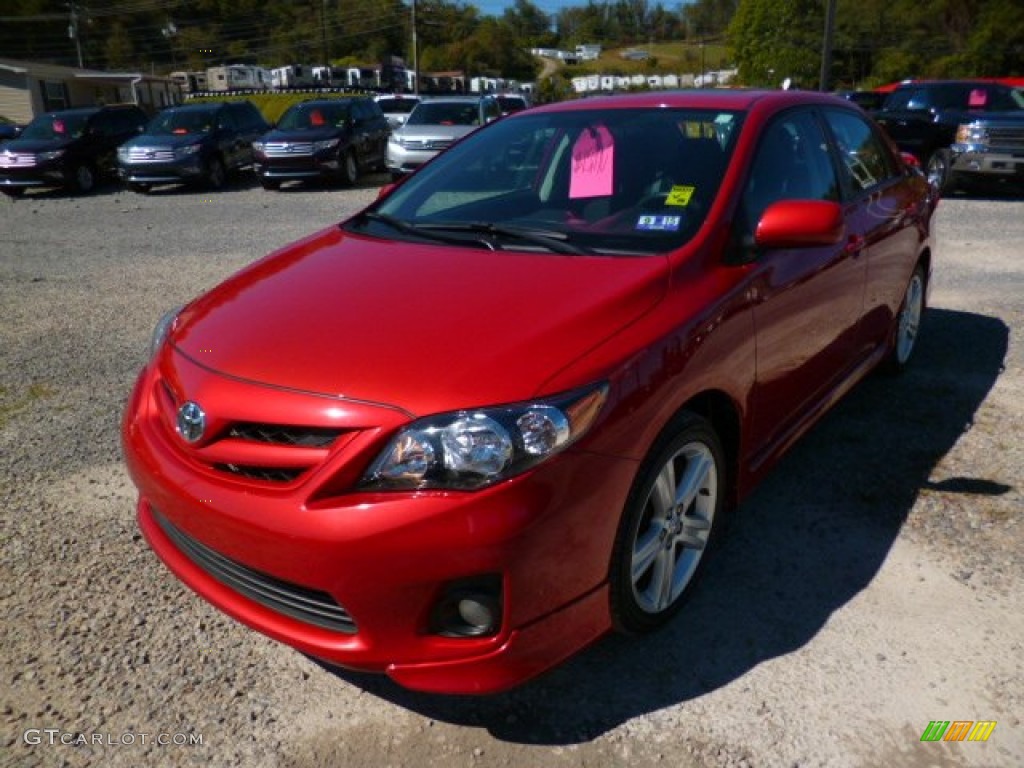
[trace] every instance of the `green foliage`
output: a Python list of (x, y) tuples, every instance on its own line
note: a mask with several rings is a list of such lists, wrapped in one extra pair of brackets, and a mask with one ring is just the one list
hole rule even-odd
[[(411, 0), (167, 0), (139, 3), (111, 0), (78, 1), (78, 39), (69, 39), (70, 5), (64, 0), (19, 0), (6, 3), (0, 28), (0, 51), (4, 57), (76, 65), (79, 45), (86, 67), (166, 73), (178, 69), (198, 70), (227, 63), (257, 63), (265, 67), (332, 62), (368, 66), (391, 54), (413, 64)], [(654, 3), (649, 0), (587, 0), (561, 9), (552, 20), (534, 0), (514, 0), (497, 16), (483, 16), (477, 5), (459, 0), (417, 0), (417, 30), (420, 70), (464, 70), (469, 76), (492, 73), (522, 80), (534, 78), (537, 67), (525, 51), (532, 47), (573, 49), (577, 44), (599, 43), (607, 50), (641, 46), (657, 58), (657, 70), (677, 72), (712, 70), (737, 62), (743, 85), (777, 85), (787, 76), (804, 88), (818, 85), (826, 0), (693, 0), (682, 5)], [(830, 81), (835, 87), (862, 87), (911, 77), (996, 76), (1024, 73), (1024, 2), (1020, 0), (838, 0)], [(686, 45), (675, 59), (660, 50), (660, 46)], [(631, 73), (630, 63), (618, 60), (614, 66)], [(639, 70), (652, 71), (650, 62)]]

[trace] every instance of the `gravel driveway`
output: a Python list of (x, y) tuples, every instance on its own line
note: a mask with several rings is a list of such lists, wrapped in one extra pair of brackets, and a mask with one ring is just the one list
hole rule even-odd
[[(118, 419), (157, 317), (261, 255), (350, 213), (375, 197), (379, 177), (352, 191), (301, 189), (270, 193), (243, 183), (216, 194), (167, 190), (144, 197), (110, 188), (86, 199), (44, 192), (0, 203), (0, 604), (0, 764), (7, 766), (472, 766), (673, 766), (1024, 766), (1024, 535), (1020, 521), (1024, 475), (1024, 351), (1024, 201), (953, 198), (939, 205), (936, 279), (915, 365), (903, 378), (871, 377), (804, 439), (737, 514), (727, 542), (694, 600), (667, 630), (643, 640), (609, 637), (552, 673), (511, 693), (485, 699), (432, 697), (404, 692), (382, 678), (333, 672), (221, 615), (182, 586), (147, 548), (135, 526), (133, 491), (119, 458)], [(920, 742), (932, 720), (998, 722), (986, 743)]]

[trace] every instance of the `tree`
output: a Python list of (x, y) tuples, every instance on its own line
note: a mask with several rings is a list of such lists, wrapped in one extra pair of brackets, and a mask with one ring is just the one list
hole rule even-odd
[(739, 80), (745, 84), (776, 87), (788, 77), (799, 87), (816, 88), (820, 70), (821, 39), (824, 25), (824, 5), (817, 0), (741, 0), (739, 7), (728, 28), (728, 33), (739, 69)]

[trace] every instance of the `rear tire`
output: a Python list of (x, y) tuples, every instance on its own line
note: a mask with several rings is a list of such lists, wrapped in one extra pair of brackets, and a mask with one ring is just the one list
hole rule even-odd
[(885, 370), (892, 374), (900, 374), (906, 370), (915, 348), (925, 308), (926, 276), (924, 267), (920, 264), (915, 267), (896, 318), (891, 348), (884, 365)]
[(708, 421), (685, 411), (654, 447), (639, 472), (624, 509), (613, 551), (610, 578), (610, 609), (615, 629), (628, 634), (648, 633), (664, 625), (682, 606), (691, 594), (724, 527), (725, 509), (729, 479), (721, 441)]

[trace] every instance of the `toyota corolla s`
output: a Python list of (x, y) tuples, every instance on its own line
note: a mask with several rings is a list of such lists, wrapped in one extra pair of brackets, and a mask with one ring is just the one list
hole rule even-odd
[(857, 107), (837, 98), (806, 92), (692, 92), (581, 100), (543, 107), (499, 120), (457, 144), (353, 217), (264, 258), (160, 321), (123, 419), (124, 456), (139, 491), (138, 522), (151, 547), (178, 577), (208, 601), (245, 624), (335, 666), (384, 673), (412, 690), (483, 694), (514, 686), (550, 668), (612, 630), (637, 634), (656, 629), (677, 614), (696, 585), (730, 513), (787, 448), (860, 379), (880, 364), (898, 370), (909, 363), (931, 276), (934, 191)]

